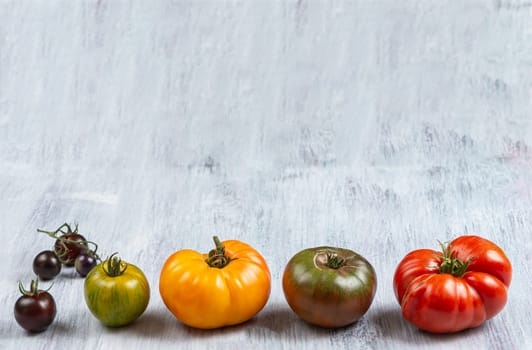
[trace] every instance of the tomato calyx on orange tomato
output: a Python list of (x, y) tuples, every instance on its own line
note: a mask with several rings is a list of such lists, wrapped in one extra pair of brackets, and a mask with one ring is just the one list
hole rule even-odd
[(210, 251), (207, 259), (206, 257), (205, 262), (211, 267), (219, 268), (223, 268), (230, 263), (233, 259), (225, 254), (225, 248), (218, 238), (218, 236), (214, 236), (213, 238), (216, 248)]

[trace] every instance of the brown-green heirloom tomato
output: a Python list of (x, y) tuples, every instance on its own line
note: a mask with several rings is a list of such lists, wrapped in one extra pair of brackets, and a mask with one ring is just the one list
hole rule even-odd
[(95, 317), (105, 325), (111, 327), (120, 327), (131, 323), (137, 319), (145, 310), (148, 304), (150, 295), (150, 290), (148, 282), (142, 271), (134, 265), (126, 263), (113, 254), (113, 255), (90, 270), (85, 280), (84, 290), (85, 300), (89, 309)]
[(364, 315), (371, 305), (376, 291), (377, 283), (376, 274), (371, 264), (362, 256), (350, 250), (341, 248), (322, 246), (303, 250), (293, 256), (286, 266), (283, 276), (283, 290), (288, 304), (297, 315), (309, 323), (326, 328), (333, 328), (346, 326), (356, 321)]

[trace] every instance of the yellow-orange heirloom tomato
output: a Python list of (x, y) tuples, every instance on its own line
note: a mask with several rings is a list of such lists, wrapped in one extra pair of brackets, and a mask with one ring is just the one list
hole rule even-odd
[(271, 283), (271, 275), (265, 260), (256, 250), (247, 244), (236, 240), (219, 241), (215, 236), (216, 249), (211, 250), (209, 254), (203, 254), (193, 250), (185, 249), (176, 252), (169, 257), (162, 268), (160, 276), (159, 289), (163, 302), (176, 318), (188, 326), (204, 329), (210, 329), (239, 324), (252, 318), (264, 307), (270, 295)]

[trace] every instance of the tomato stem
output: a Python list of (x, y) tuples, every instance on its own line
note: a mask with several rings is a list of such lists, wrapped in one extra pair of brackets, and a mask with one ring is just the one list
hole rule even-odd
[[(48, 231), (40, 229), (37, 229), (37, 232), (46, 234), (52, 238), (58, 240), (60, 245), (62, 249), (62, 254), (57, 254), (57, 256), (61, 262), (64, 262), (64, 258), (68, 253), (68, 249), (67, 245), (73, 245), (79, 248), (88, 255), (93, 256), (96, 260), (101, 261), (101, 260), (97, 253), (98, 246), (95, 242), (87, 240), (81, 241), (65, 238), (64, 236), (72, 234), (78, 234), (78, 224), (76, 223), (73, 231), (71, 227), (68, 223), (64, 223), (54, 231)], [(90, 244), (94, 246), (93, 250), (87, 245)], [(66, 229), (66, 232), (63, 230)]]
[(30, 289), (28, 290), (25, 289), (21, 281), (19, 281), (18, 288), (19, 286), (19, 290), (23, 295), (30, 296), (36, 296), (40, 293), (49, 291), (53, 285), (53, 283), (51, 284), (49, 288), (43, 291), (38, 289), (38, 284), (39, 280), (40, 279), (36, 278), (31, 281), (30, 285)]
[(109, 256), (103, 264), (102, 262), (102, 268), (107, 275), (111, 277), (116, 277), (122, 275), (126, 270), (128, 266), (128, 264), (120, 259), (117, 255), (119, 253), (115, 252), (110, 257)]
[(229, 264), (232, 259), (225, 254), (225, 248), (222, 244), (217, 236), (213, 236), (213, 238), (216, 248), (211, 250), (208, 255), (208, 259), (205, 259), (206, 263), (211, 267), (222, 268)]
[(344, 265), (345, 261), (345, 259), (341, 257), (337, 254), (333, 252), (327, 252), (327, 259), (326, 266), (333, 269), (338, 269)]
[(450, 274), (456, 277), (462, 277), (467, 271), (467, 269), (473, 258), (470, 258), (465, 262), (453, 255), (453, 248), (451, 244), (447, 245), (439, 241), (438, 242), (442, 250), (442, 254), (437, 255), (442, 261), (439, 268), (439, 272), (442, 273)]

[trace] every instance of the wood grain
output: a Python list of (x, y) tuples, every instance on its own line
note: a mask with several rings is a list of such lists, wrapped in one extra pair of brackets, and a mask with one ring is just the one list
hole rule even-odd
[[(0, 214), (3, 262), (0, 266), (0, 349), (87, 348), (207, 348), (340, 348), (520, 349), (532, 347), (532, 329), (529, 322), (532, 209), (532, 11), (528, 1), (509, 0), (444, 2), (440, 1), (52, 1), (0, 0)], [(493, 240), (506, 250), (515, 268), (508, 304), (501, 314), (476, 329), (453, 335), (436, 336), (420, 332), (403, 321), (390, 284), (396, 264), (408, 251), (421, 247), (436, 248), (436, 239), (449, 240), (462, 233), (476, 233)], [(51, 289), (60, 309), (55, 323), (44, 333), (29, 337), (14, 321), (11, 308), (17, 297), (16, 281), (32, 279), (31, 262), (36, 253), (51, 246), (51, 240), (36, 233), (36, 228), (54, 228), (66, 221), (79, 223), (82, 233), (99, 244), (102, 255), (118, 251), (145, 271), (153, 290), (147, 311), (133, 326), (116, 330), (104, 328), (90, 315), (83, 301), (83, 280), (66, 269)], [(210, 249), (212, 234), (246, 241), (261, 251), (269, 263), (273, 278), (271, 300), (255, 319), (240, 326), (206, 332), (181, 326), (164, 308), (158, 292), (158, 275), (165, 258), (180, 248)], [(379, 285), (374, 303), (363, 319), (346, 329), (319, 330), (302, 322), (288, 309), (279, 283), (286, 261), (301, 248), (324, 244), (348, 247), (369, 258), (378, 273)]]

